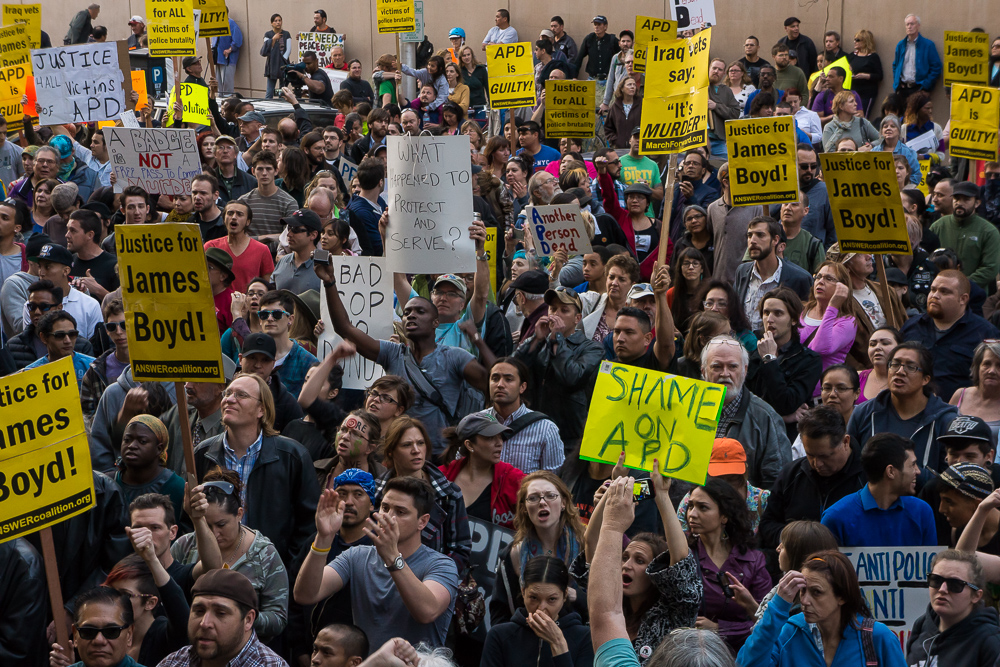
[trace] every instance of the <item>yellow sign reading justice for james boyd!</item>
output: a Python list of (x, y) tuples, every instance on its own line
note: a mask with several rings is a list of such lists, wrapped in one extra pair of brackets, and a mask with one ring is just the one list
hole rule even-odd
[(532, 106), (535, 101), (534, 69), (531, 44), (525, 41), (511, 44), (487, 45), (487, 59), (490, 106), (495, 109), (505, 109)]
[(150, 225), (118, 226), (115, 234), (133, 377), (139, 381), (223, 381), (220, 336), (199, 225), (182, 223), (163, 223)]
[(0, 379), (0, 542), (23, 536), (58, 523), (89, 509), (95, 503), (89, 446), (81, 408), (79, 391), (71, 356)]
[(155, 57), (196, 55), (193, 0), (146, 0), (146, 22), (148, 34), (149, 55)]
[(989, 84), (989, 62), (990, 36), (984, 33), (944, 31), (944, 52), (943, 77), (945, 86), (957, 84), (985, 85)]
[(626, 454), (625, 465), (630, 468), (651, 471), (654, 458), (658, 460), (664, 475), (699, 484), (706, 482), (708, 466), (726, 390), (724, 386), (650, 370), (604, 361), (601, 365), (592, 397), (580, 453), (581, 458), (614, 464), (623, 450)]
[(726, 122), (727, 145), (729, 149), (730, 179), (732, 205), (736, 206), (793, 202), (798, 200), (798, 185), (796, 139), (792, 116), (731, 120)]
[(377, 0), (377, 27), (380, 34), (389, 33), (412, 32), (416, 31), (416, 20), (413, 0)]

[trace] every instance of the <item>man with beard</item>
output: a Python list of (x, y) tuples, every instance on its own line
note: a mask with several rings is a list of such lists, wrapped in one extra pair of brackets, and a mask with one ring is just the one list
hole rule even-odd
[(759, 56), (759, 39), (755, 36), (751, 35), (746, 38), (744, 45), (744, 56), (738, 60), (743, 64), (751, 78), (753, 85), (759, 87), (759, 75), (762, 68), (771, 64)]
[(371, 148), (384, 142), (388, 129), (388, 125), (391, 120), (389, 112), (381, 108), (375, 108), (368, 114), (367, 123), (370, 132), (357, 140), (352, 148), (351, 155), (352, 161), (356, 164), (360, 164), (367, 155)]
[(245, 292), (252, 279), (259, 276), (268, 282), (274, 269), (274, 264), (270, 251), (266, 245), (252, 238), (249, 232), (254, 216), (253, 209), (245, 199), (227, 203), (222, 214), (225, 224), (226, 236), (205, 242), (205, 248), (218, 248), (224, 250), (233, 258), (232, 271), (236, 277), (232, 284), (235, 291), (241, 293)]
[(953, 213), (942, 217), (931, 225), (931, 230), (939, 236), (941, 246), (955, 250), (961, 262), (962, 271), (974, 282), (985, 289), (989, 289), (1000, 269), (1000, 232), (988, 221), (976, 214), (980, 201), (980, 190), (975, 184), (963, 181), (953, 185)]
[(202, 173), (195, 176), (192, 180), (192, 199), (194, 211), (192, 221), (199, 225), (203, 241), (209, 241), (225, 237), (227, 232), (223, 222), (221, 210), (217, 206), (219, 195), (218, 179), (208, 173)]
[[(833, 224), (833, 220), (826, 183), (820, 179), (821, 175), (818, 157), (813, 145), (801, 143), (797, 147), (797, 160), (799, 171), (799, 189), (807, 195), (809, 203), (809, 211), (802, 220), (801, 227), (820, 240), (826, 249), (837, 240)], [(770, 216), (776, 218), (780, 217), (781, 205), (775, 204), (770, 207)]]
[[(632, 304), (618, 311), (613, 330), (612, 341), (615, 361), (633, 366), (660, 371), (665, 371), (673, 361), (675, 349), (673, 316), (666, 300), (666, 294), (670, 285), (669, 266), (665, 264), (657, 267), (653, 276), (652, 289), (655, 302), (653, 319), (647, 311)], [(632, 300), (637, 301), (642, 297), (634, 296)], [(630, 292), (630, 296), (636, 291), (634, 286)], [(655, 333), (652, 325), (655, 321)]]
[(188, 625), (188, 636), (193, 643), (173, 653), (160, 662), (159, 667), (206, 667), (234, 664), (238, 656), (241, 663), (258, 667), (287, 667), (287, 663), (259, 640), (253, 628), (257, 613), (258, 597), (249, 580), (241, 573), (224, 568), (209, 571), (198, 579), (192, 589), (193, 598)]
[(751, 329), (756, 332), (762, 330), (762, 319), (758, 306), (764, 295), (781, 285), (787, 286), (794, 290), (802, 301), (808, 300), (812, 280), (810, 274), (791, 262), (787, 262), (778, 257), (776, 251), (784, 233), (780, 224), (772, 218), (765, 216), (752, 218), (746, 230), (747, 252), (752, 262), (745, 262), (737, 268), (734, 287), (744, 306), (744, 310), (750, 321)]
[(777, 78), (776, 71), (773, 65), (765, 64), (760, 67), (759, 78), (759, 85), (758, 89), (749, 95), (744, 105), (743, 112), (744, 117), (751, 116), (751, 110), (754, 99), (761, 93), (768, 93), (773, 96), (776, 103), (783, 99), (784, 92), (774, 87)]

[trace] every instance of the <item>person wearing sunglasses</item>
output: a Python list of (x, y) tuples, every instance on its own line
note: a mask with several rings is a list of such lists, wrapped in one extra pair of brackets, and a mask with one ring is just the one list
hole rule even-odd
[[(17, 370), (21, 370), (48, 352), (37, 332), (37, 326), (43, 315), (51, 311), (62, 310), (63, 291), (48, 280), (33, 280), (28, 287), (28, 298), (25, 304), (28, 315), (24, 320), (26, 327), (23, 331), (8, 339), (4, 351), (9, 354)], [(92, 355), (93, 349), (89, 341), (81, 336), (77, 338), (75, 351)]]
[(318, 215), (309, 209), (301, 209), (281, 219), (281, 223), (287, 226), (288, 246), (291, 252), (279, 259), (272, 274), (272, 280), (276, 289), (286, 289), (295, 294), (299, 294), (310, 289), (321, 291), (319, 279), (314, 272), (312, 255), (318, 245), (322, 231), (322, 224)]
[[(70, 275), (74, 261), (73, 254), (63, 246), (47, 242), (38, 249), (37, 255), (29, 255), (27, 260), (38, 263), (38, 278), (51, 282), (62, 291), (61, 305), (63, 309), (73, 315), (78, 325), (82, 337), (88, 339), (93, 336), (96, 325), (102, 321), (100, 306), (97, 300), (77, 290), (70, 282)], [(24, 322), (31, 318), (26, 303), (23, 309)]]
[(64, 310), (58, 310), (45, 314), (38, 323), (38, 331), (39, 337), (47, 349), (47, 354), (28, 365), (25, 369), (32, 369), (71, 355), (78, 385), (82, 384), (83, 377), (94, 360), (94, 357), (74, 351), (79, 333), (75, 318)]
[(106, 302), (103, 308), (105, 330), (113, 346), (95, 359), (84, 375), (81, 384), (81, 400), (85, 420), (90, 426), (99, 401), (108, 385), (115, 382), (121, 374), (129, 365), (130, 361), (123, 304), (120, 299), (111, 299)]
[(290, 394), (297, 399), (301, 390), (308, 368), (320, 361), (296, 340), (290, 338), (290, 332), (297, 314), (295, 300), (287, 291), (280, 289), (267, 292), (261, 299), (257, 315), (260, 321), (263, 332), (275, 342), (275, 369), (283, 384)]
[[(71, 667), (143, 667), (127, 654), (133, 643), (134, 613), (129, 594), (111, 587), (102, 585), (84, 592), (76, 598), (76, 608), (72, 623), (73, 644), (81, 660)], [(66, 648), (53, 642), (50, 654), (50, 667), (69, 667), (70, 661), (66, 656)]]

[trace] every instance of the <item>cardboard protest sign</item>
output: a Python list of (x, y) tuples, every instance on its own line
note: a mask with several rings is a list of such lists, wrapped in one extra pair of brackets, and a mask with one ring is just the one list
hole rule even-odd
[(74, 45), (54, 48), (33, 50), (31, 59), (37, 99), (36, 106), (41, 124), (85, 123), (115, 119), (126, 109), (126, 105), (116, 44), (112, 42)]
[(138, 100), (135, 105), (135, 110), (141, 110), (148, 106), (148, 95), (144, 70), (132, 70), (130, 73), (131, 77), (132, 87), (138, 96)]
[(379, 34), (413, 32), (416, 28), (414, 4), (413, 0), (376, 0), (376, 8), (377, 28)]
[(20, 23), (0, 28), (0, 115), (7, 119), (8, 133), (21, 129), (24, 112), (21, 101), (27, 90), (27, 79), (31, 74), (31, 56), (26, 24)]
[(145, 0), (147, 33), (149, 52), (149, 56), (155, 57), (196, 55), (196, 37), (194, 10), (191, 0)]
[(949, 137), (948, 152), (953, 157), (994, 161), (998, 161), (998, 127), (1000, 127), (1000, 92), (992, 88), (959, 84), (952, 87), (951, 100), (951, 128)]
[(489, 85), (489, 97), (491, 109), (505, 109), (532, 106), (535, 101), (535, 91), (534, 68), (531, 44), (526, 41), (512, 44), (488, 45), (486, 48)]
[(727, 121), (725, 126), (729, 156), (731, 196), (733, 206), (765, 204), (777, 204), (798, 201), (798, 177), (796, 141), (794, 122), (791, 116), (779, 116), (770, 118), (758, 118)]
[(711, 40), (711, 30), (705, 30), (690, 38), (655, 42), (649, 44), (647, 59), (647, 74), (644, 95), (644, 101), (651, 97), (666, 98), (685, 94), (708, 87), (709, 55)]
[(545, 80), (545, 136), (554, 138), (571, 137), (589, 138), (594, 136), (596, 117), (596, 81), (554, 80)]
[(110, 158), (116, 177), (115, 191), (119, 192), (127, 185), (138, 185), (151, 194), (181, 195), (191, 193), (191, 179), (202, 171), (194, 129), (168, 128), (149, 128), (137, 129), (116, 127), (103, 130)]
[(708, 141), (708, 91), (707, 87), (690, 94), (684, 94), (668, 98), (648, 97), (644, 99), (641, 117), (640, 154), (664, 154), (681, 152), (690, 148), (707, 145)]
[(86, 511), (94, 505), (93, 478), (89, 445), (81, 407), (79, 390), (71, 356), (36, 368), (0, 378), (0, 513), (0, 542), (27, 535)]
[(389, 217), (385, 254), (389, 271), (408, 273), (462, 273), (475, 271), (475, 244), (467, 231), (473, 220), (473, 209), (468, 139), (463, 136), (419, 137), (391, 136), (387, 138), (387, 186)]
[(198, 21), (198, 36), (203, 37), (227, 36), (230, 34), (228, 10), (224, 0), (194, 0), (194, 7), (201, 12)]
[(885, 624), (898, 638), (903, 649), (909, 641), (914, 621), (926, 612), (929, 599), (927, 576), (931, 573), (934, 556), (946, 547), (842, 547), (841, 551), (851, 562), (857, 575), (860, 587), (875, 620)]
[[(502, 527), (493, 523), (470, 517), (468, 522), (471, 534), (471, 543), (470, 566), (475, 575), (477, 586), (483, 592), (485, 607), (489, 607), (496, 580), (496, 571), (501, 565), (500, 553), (513, 541), (514, 531)], [(472, 635), (483, 642), (491, 626), (488, 613)], [(512, 520), (512, 517), (494, 515), (494, 521)]]
[(656, 41), (672, 41), (677, 39), (677, 22), (654, 17), (637, 15), (635, 20), (633, 66), (633, 72), (646, 72), (646, 54), (649, 43)]
[(944, 31), (944, 53), (943, 76), (945, 86), (957, 84), (981, 85), (986, 86), (989, 82), (989, 69), (990, 36), (985, 33), (950, 31)]
[[(209, 88), (193, 83), (180, 83), (183, 112), (182, 120), (187, 123), (208, 126), (211, 122), (209, 105)], [(173, 109), (176, 98), (176, 90), (171, 90), (167, 106), (167, 125), (171, 125), (173, 121)]]
[(551, 256), (561, 249), (566, 249), (568, 256), (582, 255), (593, 252), (580, 210), (579, 204), (568, 204), (541, 206), (529, 206), (525, 228), (530, 231), (536, 252), (539, 256)]
[[(297, 37), (298, 45), (298, 62), (302, 61), (304, 54), (310, 51), (315, 52), (320, 67), (326, 68), (331, 62), (331, 52), (334, 46), (345, 46), (345, 38), (344, 34), (309, 32), (299, 32)], [(335, 70), (328, 70), (328, 75)]]
[[(386, 269), (386, 260), (382, 257), (366, 257), (336, 256), (331, 258), (335, 274), (336, 286), (352, 324), (376, 339), (388, 339), (393, 333), (393, 274)], [(374, 381), (385, 374), (383, 367), (358, 354), (340, 363), (344, 369), (343, 389), (368, 389)], [(323, 360), (343, 339), (330, 326), (326, 326), (318, 341), (316, 356)], [(324, 285), (320, 303), (322, 320), (326, 323), (333, 323), (328, 309)]]
[(704, 485), (707, 475), (708, 465), (726, 390), (724, 386), (607, 361), (602, 361), (591, 400), (580, 453), (582, 459), (615, 464), (622, 451), (626, 454), (625, 466), (651, 472), (654, 458), (658, 459), (663, 475)]
[(219, 382), (224, 381), (219, 331), (200, 229), (197, 224), (176, 223), (121, 225), (114, 230), (133, 377), (138, 381)]
[(892, 154), (880, 152), (859, 152), (855, 153), (825, 153), (820, 155), (821, 166), (830, 202), (837, 238), (842, 252), (911, 254), (911, 250), (897, 182)]
[(342, 155), (340, 159), (340, 174), (343, 179), (345, 184), (349, 187), (351, 182), (357, 174), (358, 166)]
[(2, 11), (3, 26), (18, 23), (26, 24), (30, 49), (36, 49), (41, 47), (41, 16), (42, 8), (41, 4), (22, 5), (18, 4), (2, 4)]
[(671, 18), (676, 21), (677, 28), (683, 30), (709, 27), (716, 24), (714, 0), (667, 0), (670, 8)]

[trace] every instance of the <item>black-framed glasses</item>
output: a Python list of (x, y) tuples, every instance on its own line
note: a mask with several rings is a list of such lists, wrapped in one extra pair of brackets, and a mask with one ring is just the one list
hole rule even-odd
[(232, 483), (223, 481), (210, 481), (202, 484), (207, 494), (209, 489), (216, 489), (225, 495), (234, 495), (235, 487)]
[(921, 367), (911, 363), (904, 363), (897, 360), (893, 360), (888, 365), (888, 371), (898, 371), (902, 369), (908, 374), (913, 374), (924, 371)]
[(96, 638), (98, 634), (102, 634), (107, 640), (113, 640), (118, 639), (123, 631), (130, 627), (128, 624), (121, 626), (113, 626), (95, 627), (85, 626), (76, 628), (77, 633), (79, 634), (80, 638), (88, 641), (92, 641)]
[(290, 314), (280, 308), (276, 310), (258, 310), (258, 318), (261, 320), (273, 319), (276, 321), (280, 321), (285, 316)]
[(106, 322), (105, 327), (108, 333), (116, 333), (119, 329), (123, 332), (127, 331), (126, 330), (126, 325), (124, 321), (120, 322)]
[(944, 577), (940, 575), (931, 573), (927, 578), (928, 586), (934, 589), (940, 589), (945, 586), (948, 592), (952, 594), (960, 594), (966, 585), (973, 591), (980, 591), (980, 588), (974, 584), (958, 578), (950, 577)]
[(72, 329), (74, 330), (67, 330), (53, 331), (50, 335), (54, 338), (58, 340), (62, 340), (68, 337), (75, 339), (80, 335), (78, 330)]
[(51, 303), (39, 303), (27, 302), (27, 307), (29, 311), (34, 311), (47, 312), (57, 304)]
[(398, 401), (393, 398), (389, 395), (384, 393), (379, 393), (375, 388), (369, 388), (366, 393), (369, 398), (376, 399), (383, 403), (394, 405), (398, 405)]

